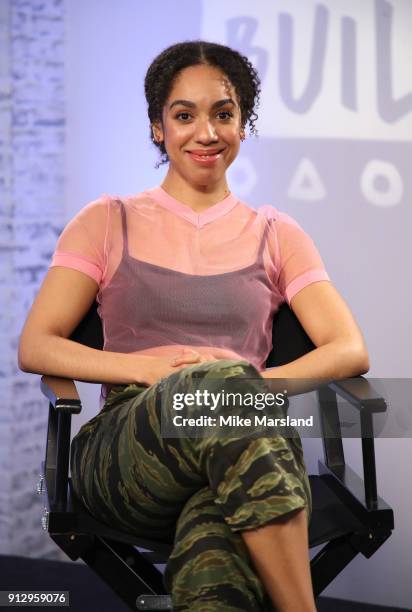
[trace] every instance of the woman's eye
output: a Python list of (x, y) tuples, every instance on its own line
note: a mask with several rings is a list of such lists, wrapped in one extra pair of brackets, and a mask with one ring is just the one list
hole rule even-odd
[(190, 114), (186, 112), (181, 112), (176, 115), (177, 120), (178, 119), (180, 118), (184, 121), (186, 121), (189, 117), (190, 119)]
[[(222, 111), (218, 113), (218, 116), (222, 119), (228, 119), (234, 116), (233, 115), (230, 111)], [(223, 114), (223, 118), (222, 116)]]

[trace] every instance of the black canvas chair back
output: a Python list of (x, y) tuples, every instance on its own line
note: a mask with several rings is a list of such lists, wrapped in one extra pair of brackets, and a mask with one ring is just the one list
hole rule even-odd
[[(312, 580), (315, 596), (319, 595), (358, 553), (370, 557), (390, 535), (393, 528), (393, 511), (377, 494), (373, 431), (373, 413), (387, 409), (385, 403), (374, 391), (365, 378), (358, 378), (335, 382), (318, 391), (319, 417), (322, 433), (324, 460), (319, 462), (319, 475), (310, 475), (313, 508), (309, 532), (310, 546), (324, 545), (311, 561)], [(71, 416), (80, 412), (81, 404), (74, 386), (70, 381), (44, 376), (42, 380), (42, 390), (49, 400), (49, 419), (45, 461), (37, 492), (45, 494), (45, 508), (41, 523), (59, 547), (72, 559), (82, 558), (119, 596), (132, 610), (171, 610), (170, 598), (164, 588), (161, 572), (154, 566), (158, 563), (166, 563), (173, 543), (160, 541), (150, 532), (146, 538), (137, 538), (115, 530), (92, 517), (73, 493), (68, 475), (70, 443)], [(278, 366), (292, 361), (312, 350), (314, 346), (290, 308), (284, 303), (275, 318), (273, 328), (273, 348), (267, 360), (267, 366)], [(363, 480), (345, 462), (336, 394), (341, 396), (356, 409), (368, 435), (362, 439), (363, 464)], [(71, 336), (76, 341), (96, 349), (103, 348), (102, 326), (97, 311), (97, 305), (93, 304), (89, 312)]]
[(102, 349), (104, 340), (102, 323), (98, 313), (98, 305), (95, 301), (88, 312), (72, 334), (71, 339), (89, 347), (97, 349)]

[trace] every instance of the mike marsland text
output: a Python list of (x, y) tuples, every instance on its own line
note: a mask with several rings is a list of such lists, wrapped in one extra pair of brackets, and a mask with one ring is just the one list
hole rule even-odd
[(256, 414), (252, 418), (246, 417), (241, 417), (237, 415), (221, 415), (217, 417), (202, 415), (194, 418), (184, 417), (180, 415), (173, 416), (173, 424), (177, 427), (269, 427), (313, 427), (313, 415), (307, 418), (296, 418), (288, 416), (278, 418), (268, 417), (267, 415)]

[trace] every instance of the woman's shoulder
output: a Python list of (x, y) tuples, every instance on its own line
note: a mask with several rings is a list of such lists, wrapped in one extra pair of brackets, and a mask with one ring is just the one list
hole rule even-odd
[(300, 225), (292, 216), (285, 212), (280, 210), (274, 206), (269, 204), (265, 204), (260, 206), (257, 210), (258, 214), (260, 215), (269, 221), (272, 222), (276, 229), (287, 229), (288, 227), (302, 229)]
[(80, 209), (76, 215), (77, 220), (92, 220), (96, 221), (99, 217), (110, 217), (111, 213), (119, 212), (122, 206), (126, 208), (134, 207), (150, 200), (149, 194), (145, 191), (135, 194), (127, 194), (105, 193), (88, 202)]
[(94, 199), (87, 202), (82, 206), (76, 214), (75, 218), (81, 221), (90, 218), (96, 218), (103, 215), (106, 215), (108, 208), (114, 205), (115, 201), (115, 197), (109, 194), (104, 193)]

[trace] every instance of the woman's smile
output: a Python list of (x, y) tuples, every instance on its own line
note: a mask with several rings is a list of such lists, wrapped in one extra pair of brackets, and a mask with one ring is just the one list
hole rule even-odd
[(222, 157), (222, 153), (225, 149), (215, 149), (205, 150), (199, 149), (201, 150), (193, 150), (187, 151), (190, 157), (194, 162), (203, 166), (211, 166), (215, 164)]

